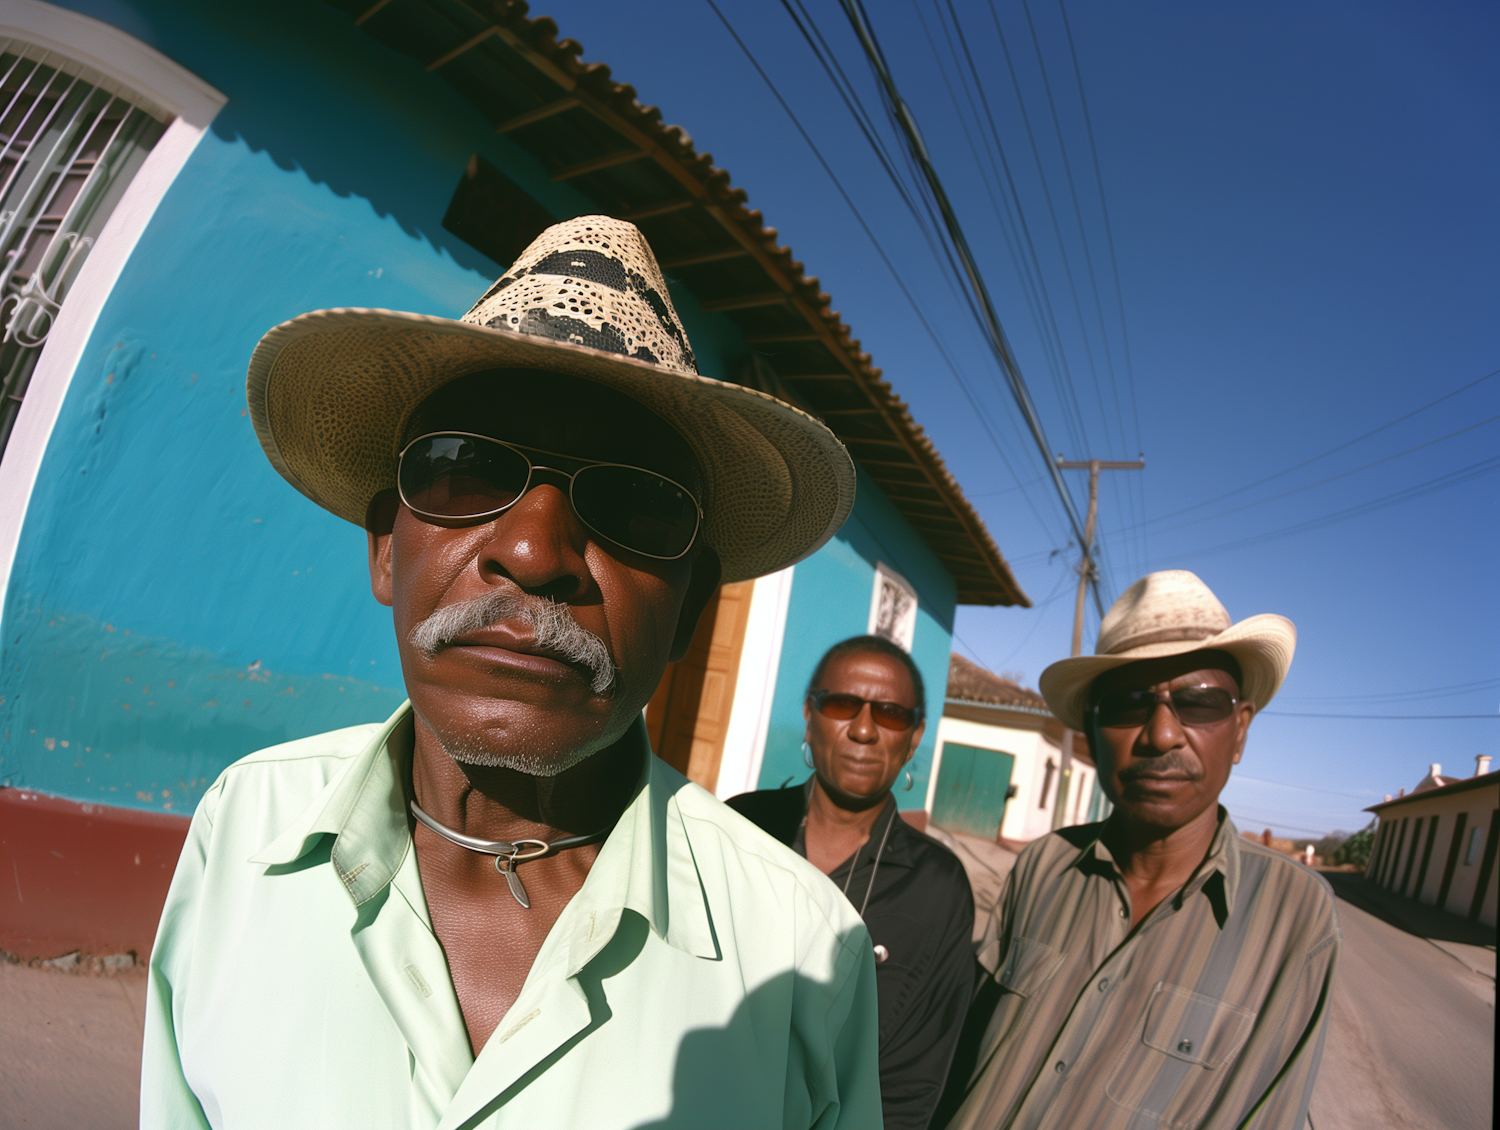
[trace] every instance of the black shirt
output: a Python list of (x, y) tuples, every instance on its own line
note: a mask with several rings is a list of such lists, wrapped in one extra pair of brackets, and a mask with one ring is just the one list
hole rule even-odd
[[(897, 815), (894, 798), (888, 798), (864, 845), (829, 875), (858, 911), (864, 905), (863, 916), (876, 949), (879, 1026), (879, 1065), (885, 1130), (926, 1130), (937, 1104), (973, 990), (976, 968), (972, 940), (974, 916), (972, 893), (961, 863), (947, 848), (911, 827)], [(805, 857), (805, 820), (812, 780), (803, 785), (744, 794), (728, 800), (730, 806)]]

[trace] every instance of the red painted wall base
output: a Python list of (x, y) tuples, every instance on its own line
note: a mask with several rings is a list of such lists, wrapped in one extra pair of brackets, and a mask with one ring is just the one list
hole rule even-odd
[[(190, 818), (72, 801), (23, 789), (0, 788), (0, 948), (23, 958), (52, 957), (78, 950), (95, 954), (134, 952), (143, 963), (152, 945), (161, 910), (189, 825)], [(926, 828), (927, 812), (912, 809), (899, 814), (919, 831)]]
[(134, 951), (143, 962), (149, 953), (164, 900), (189, 826), (187, 817), (75, 802), (22, 789), (0, 788), (0, 947), (22, 958), (58, 956), (78, 949), (96, 955)]

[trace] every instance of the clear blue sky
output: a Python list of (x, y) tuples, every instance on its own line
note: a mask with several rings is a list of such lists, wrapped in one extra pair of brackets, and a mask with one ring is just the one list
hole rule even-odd
[[(1500, 603), (1494, 561), (1500, 512), (1500, 375), (1354, 443), (1348, 443), (1500, 368), (1500, 6), (1475, 3), (1068, 3), (1077, 75), (1056, 1), (1005, 0), (867, 0), (873, 25), (973, 245), (1054, 449), (1070, 458), (1147, 459), (1146, 471), (1107, 473), (1100, 500), (1105, 604), (1144, 571), (1183, 567), (1202, 575), (1237, 619), (1262, 611), (1289, 615), (1301, 633), (1297, 659), (1223, 798), (1242, 827), (1301, 835), (1363, 826), (1363, 807), (1420, 780), (1430, 762), (1467, 777), (1478, 753), (1500, 754)], [(765, 0), (719, 0), (719, 7), (805, 127), (943, 345), (939, 351), (851, 208), (707, 0), (664, 0), (649, 7), (582, 1), (533, 7), (547, 16), (715, 157), (822, 285), (946, 458), (1038, 607), (959, 610), (956, 649), (1029, 684), (1070, 646), (1075, 554), (1061, 508), (968, 309), (783, 5)], [(904, 160), (838, 0), (802, 0), (887, 145)], [(1044, 286), (1028, 289), (1004, 233), (1006, 174), (995, 153), (1007, 162)], [(1378, 720), (1375, 715), (1485, 715), (1473, 720)], [(1068, 473), (1081, 512), (1087, 473)], [(1084, 650), (1092, 651), (1098, 615), (1090, 606)]]

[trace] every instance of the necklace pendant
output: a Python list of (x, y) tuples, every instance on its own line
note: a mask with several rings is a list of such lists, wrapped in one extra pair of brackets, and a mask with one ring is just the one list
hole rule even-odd
[(497, 855), (495, 859), (495, 866), (498, 871), (505, 875), (511, 894), (523, 908), (530, 909), (530, 903), (528, 894), (515, 868), (514, 856)]

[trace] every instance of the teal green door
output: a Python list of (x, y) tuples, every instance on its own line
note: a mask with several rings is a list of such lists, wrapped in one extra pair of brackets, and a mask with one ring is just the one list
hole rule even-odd
[(998, 836), (1004, 814), (1015, 757), (1007, 753), (950, 742), (944, 742), (931, 819), (933, 824), (946, 829), (992, 840)]

